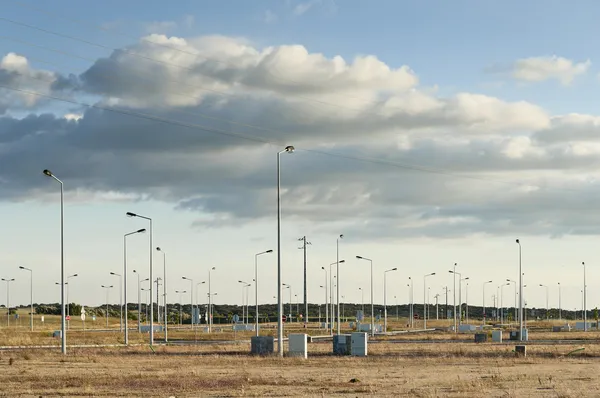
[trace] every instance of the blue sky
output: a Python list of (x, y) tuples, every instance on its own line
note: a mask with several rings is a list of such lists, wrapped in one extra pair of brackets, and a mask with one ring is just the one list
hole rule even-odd
[[(594, 119), (598, 81), (594, 40), (600, 29), (595, 20), (600, 4), (586, 0), (573, 4), (558, 1), (5, 1), (0, 20), (0, 56), (13, 52), (29, 59), (29, 67), (53, 72), (57, 77), (72, 74), (80, 85), (55, 95), (87, 103), (118, 104), (146, 114), (156, 114), (165, 106), (170, 120), (185, 118), (176, 112), (205, 111), (205, 103), (179, 103), (168, 95), (187, 89), (181, 85), (164, 88), (164, 104), (153, 99), (152, 78), (132, 89), (121, 83), (122, 93), (110, 92), (105, 75), (118, 77), (121, 71), (156, 73), (155, 82), (166, 80), (141, 60), (120, 57), (120, 66), (106, 72), (99, 61), (113, 51), (48, 33), (51, 31), (115, 49), (127, 47), (171, 63), (201, 62), (141, 45), (140, 38), (152, 33), (187, 39), (187, 45), (198, 53), (234, 49), (264, 54), (267, 47), (302, 45), (309, 54), (323, 54), (323, 60), (303, 65), (286, 51), (264, 81), (223, 82), (217, 88), (243, 99), (210, 109), (214, 116), (288, 132), (300, 147), (360, 154), (479, 176), (479, 182), (428, 174), (388, 175), (390, 168), (299, 153), (289, 160), (290, 220), (284, 232), (287, 280), (294, 280), (294, 293), (300, 295), (301, 253), (297, 249), (297, 237), (308, 234), (314, 246), (311, 248), (310, 297), (321, 298), (322, 265), (335, 260), (335, 236), (345, 233), (343, 257), (374, 256), (380, 272), (397, 264), (402, 271), (388, 282), (397, 285), (397, 297), (406, 297), (405, 280), (422, 272), (442, 272), (457, 260), (474, 276), (476, 287), (491, 274), (498, 281), (516, 277), (514, 237), (524, 237), (533, 246), (529, 255), (532, 272), (539, 281), (554, 286), (564, 280), (563, 299), (570, 308), (579, 305), (578, 274), (567, 271), (584, 259), (572, 259), (570, 253), (581, 253), (589, 264), (594, 262), (594, 221), (578, 214), (597, 195), (597, 142), (576, 139), (571, 135), (592, 130), (600, 123), (561, 118), (573, 112)], [(5, 119), (50, 112), (60, 119), (66, 112), (82, 116), (79, 127), (68, 134), (47, 124), (36, 131), (37, 136), (0, 147), (9, 168), (18, 158), (20, 171), (0, 173), (9, 184), (0, 206), (10, 228), (0, 228), (0, 237), (12, 249), (2, 251), (3, 276), (16, 277), (18, 265), (30, 266), (42, 275), (36, 283), (41, 301), (56, 301), (56, 292), (47, 282), (56, 279), (56, 187), (37, 173), (47, 166), (64, 177), (71, 203), (67, 208), (68, 269), (83, 276), (72, 286), (73, 299), (99, 305), (104, 293), (96, 285), (122, 265), (122, 234), (144, 225), (123, 217), (127, 210), (151, 215), (156, 219), (155, 243), (167, 250), (172, 290), (186, 288), (182, 274), (201, 281), (212, 264), (224, 271), (214, 279), (222, 302), (234, 302), (241, 294), (237, 279), (251, 279), (254, 253), (275, 247), (272, 196), (264, 186), (273, 162), (272, 151), (254, 147), (247, 156), (234, 140), (218, 143), (202, 142), (201, 148), (176, 145), (181, 129), (165, 126), (173, 148), (143, 153), (154, 142), (151, 135), (130, 136), (136, 127), (85, 113), (84, 107), (44, 100), (30, 106), (9, 99)], [(402, 102), (402, 109), (394, 123), (386, 119), (369, 121), (372, 110), (365, 110), (363, 120), (376, 126), (372, 129), (349, 133), (361, 120), (349, 121), (343, 113), (387, 95)], [(372, 55), (393, 72), (388, 75), (375, 67), (323, 82), (325, 90), (311, 92), (322, 81), (317, 69), (339, 55), (349, 64)], [(360, 264), (350, 266), (342, 295), (357, 302), (365, 275)], [(114, 135), (99, 136), (92, 143), (114, 141), (114, 148), (91, 150), (80, 142), (93, 135), (95, 121), (116, 129)], [(130, 237), (131, 269), (147, 262), (147, 237)], [(544, 146), (534, 138), (546, 131), (556, 131), (562, 138), (554, 146)], [(171, 78), (189, 79), (190, 85), (214, 83), (205, 77), (172, 72)], [(259, 134), (239, 125), (215, 122), (212, 126), (241, 134)], [(46, 158), (34, 150), (46, 137), (57, 137)], [(520, 183), (550, 186), (550, 190), (527, 196)], [(276, 87), (278, 82), (265, 80), (276, 75), (307, 87)], [(427, 224), (430, 217), (444, 217), (441, 231), (413, 225)], [(336, 101), (332, 119), (310, 112)], [(193, 42), (194, 37), (226, 36), (227, 42)], [(176, 166), (152, 181), (150, 173), (161, 165)], [(531, 293), (534, 306), (546, 304), (542, 289)], [(274, 276), (275, 256), (261, 259), (270, 267), (264, 281)], [(17, 302), (26, 303), (25, 285), (15, 292)], [(223, 55), (223, 63), (239, 63), (234, 53)], [(44, 46), (86, 58), (78, 59), (47, 50)], [(576, 201), (566, 193), (565, 189), (581, 190)], [(76, 135), (77, 139), (62, 145), (63, 135)], [(192, 177), (191, 170), (207, 170), (204, 177)], [(450, 282), (446, 275), (434, 284), (440, 288)], [(509, 189), (486, 179), (510, 181)], [(518, 222), (520, 205), (530, 209)], [(262, 301), (271, 299), (272, 292), (260, 292)], [(306, 170), (306, 177), (296, 177), (295, 170)], [(124, 153), (139, 144), (140, 153)], [(565, 272), (564, 278), (544, 270)]]

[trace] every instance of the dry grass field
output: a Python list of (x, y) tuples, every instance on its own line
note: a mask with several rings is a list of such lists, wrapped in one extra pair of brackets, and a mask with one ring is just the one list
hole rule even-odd
[[(596, 397), (600, 395), (596, 376), (600, 370), (600, 331), (551, 333), (547, 323), (532, 324), (527, 358), (516, 358), (512, 342), (474, 344), (472, 335), (437, 332), (403, 334), (375, 338), (369, 345), (369, 356), (365, 358), (341, 357), (331, 355), (331, 341), (320, 341), (309, 344), (309, 359), (248, 356), (250, 332), (238, 333), (224, 330), (210, 335), (189, 328), (171, 329), (169, 333), (170, 340), (197, 340), (199, 344), (156, 346), (151, 350), (147, 343), (148, 336), (130, 331), (131, 346), (70, 348), (66, 358), (59, 353), (59, 339), (51, 337), (51, 331), (59, 328), (58, 319), (49, 318), (32, 334), (25, 326), (0, 329), (0, 345), (26, 346), (53, 345), (51, 349), (31, 348), (15, 350), (0, 350), (0, 371), (4, 378), (0, 386), (0, 396), (186, 396), (351, 396), (462, 397)], [(69, 345), (121, 344), (124, 340), (118, 330), (118, 319), (109, 319), (111, 331), (99, 330), (105, 327), (104, 321), (86, 327), (85, 332), (79, 322), (72, 322), (68, 338)], [(299, 325), (286, 325), (287, 330), (306, 331), (313, 335), (324, 335), (325, 331), (314, 328), (304, 329)], [(447, 321), (439, 321), (431, 326), (445, 326)]]

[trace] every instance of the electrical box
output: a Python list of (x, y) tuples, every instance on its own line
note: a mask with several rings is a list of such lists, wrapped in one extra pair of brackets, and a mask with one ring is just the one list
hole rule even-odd
[(351, 334), (351, 356), (367, 356), (368, 348), (368, 334), (363, 332), (355, 332)]
[(298, 357), (307, 358), (307, 334), (288, 334), (288, 351), (290, 356)]

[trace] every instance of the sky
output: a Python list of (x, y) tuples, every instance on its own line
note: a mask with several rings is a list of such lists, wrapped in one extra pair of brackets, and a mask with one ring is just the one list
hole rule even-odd
[[(168, 302), (178, 302), (177, 290), (193, 291), (193, 301), (205, 302), (209, 272), (216, 303), (242, 303), (242, 281), (254, 284), (255, 254), (277, 248), (276, 155), (288, 144), (296, 147), (294, 154), (281, 154), (281, 261), (283, 282), (291, 285), (292, 301), (302, 301), (303, 255), (298, 239), (307, 236), (308, 302), (324, 302), (330, 264), (335, 262), (339, 234), (340, 292), (343, 302), (361, 302), (360, 287), (370, 293), (370, 263), (356, 259), (357, 254), (373, 260), (374, 302), (383, 303), (384, 270), (399, 269), (387, 274), (387, 304), (407, 303), (409, 276), (414, 282), (414, 301), (422, 303), (428, 286), (430, 302), (448, 286), (453, 291), (452, 264), (469, 281), (462, 294), (473, 305), (482, 305), (484, 291), (487, 306), (502, 289), (506, 305), (514, 302), (513, 286), (500, 287), (519, 276), (517, 237), (522, 241), (525, 296), (528, 307), (545, 307), (547, 288), (550, 306), (557, 307), (560, 286), (562, 309), (580, 308), (584, 261), (587, 267), (588, 309), (600, 303), (597, 244), (600, 217), (591, 211), (599, 198), (600, 119), (595, 104), (600, 83), (599, 52), (592, 39), (600, 33), (594, 17), (600, 10), (598, 2), (518, 1), (345, 1), (323, 0), (176, 2), (106, 0), (102, 2), (5, 0), (0, 15), (0, 236), (0, 277), (11, 280), (10, 305), (29, 303), (29, 276), (19, 265), (33, 269), (34, 302), (58, 302), (60, 273), (60, 186), (40, 172), (50, 168), (65, 184), (65, 271), (68, 276), (70, 301), (96, 306), (106, 302), (102, 284), (114, 284), (108, 301), (118, 302), (119, 278), (109, 272), (124, 273), (124, 234), (148, 227), (146, 220), (124, 216), (129, 211), (153, 218), (153, 247), (160, 246), (166, 256), (153, 250), (154, 278), (167, 270)], [(127, 281), (129, 302), (137, 301), (137, 276), (149, 277), (149, 233), (127, 237)], [(258, 257), (258, 302), (275, 302), (278, 255), (271, 253)], [(6, 284), (0, 284), (0, 303), (5, 304)], [(435, 274), (424, 287), (423, 275)]]

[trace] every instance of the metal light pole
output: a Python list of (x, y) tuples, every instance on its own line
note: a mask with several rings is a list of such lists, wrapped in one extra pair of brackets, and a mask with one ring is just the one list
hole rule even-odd
[(108, 305), (109, 299), (109, 289), (113, 288), (113, 285), (108, 286), (102, 285), (100, 286), (105, 289), (106, 289), (106, 324), (107, 330), (109, 326), (108, 323), (108, 311), (109, 303)]
[(436, 300), (436, 320), (439, 320), (439, 310), (438, 312), (439, 306), (439, 293), (434, 296), (434, 297)]
[(519, 336), (519, 340), (523, 342), (523, 283), (522, 262), (521, 249), (522, 251), (520, 240), (516, 238), (516, 242), (519, 247), (519, 330), (520, 328)]
[(120, 330), (122, 333), (123, 329), (123, 317), (122, 310), (123, 302), (122, 297), (123, 299), (122, 292), (122, 286), (123, 288), (122, 279), (122, 275), (117, 273), (111, 272), (110, 271), (110, 275), (117, 276), (119, 277), (119, 291), (120, 311)]
[(282, 286), (284, 286), (284, 289), (289, 289), (289, 297), (290, 295), (289, 304), (289, 308), (290, 322), (292, 322), (292, 286), (288, 284), (282, 283)]
[(169, 342), (168, 341), (168, 313), (167, 309), (168, 305), (167, 298), (167, 283), (166, 260), (166, 253), (159, 246), (155, 249), (163, 254), (163, 284), (164, 306), (163, 315), (164, 319), (165, 337), (165, 343)]
[(323, 269), (325, 273), (325, 285), (324, 283), (325, 289), (325, 299), (326, 319), (326, 330), (328, 330), (330, 325), (329, 324), (329, 311), (328, 292), (328, 278), (327, 269), (324, 267), (320, 267)]
[[(462, 324), (462, 281), (470, 280), (469, 279), (469, 277), (464, 277), (466, 278), (459, 278), (459, 323)], [(459, 276), (461, 276), (460, 273)]]
[(361, 291), (361, 300), (362, 306), (363, 318), (364, 316), (364, 291), (361, 287), (357, 288)]
[(6, 282), (7, 290), (7, 306), (6, 304), (7, 310), (7, 328), (9, 325), (10, 313), (9, 294), (9, 286), (10, 282), (14, 282), (15, 280), (14, 278), (10, 279), (8, 279), (2, 278), (1, 280)]
[[(124, 290), (125, 312), (126, 312), (125, 319), (125, 336), (124, 334), (125, 341), (125, 345), (128, 345), (129, 341), (128, 339), (129, 335), (128, 336), (127, 313), (128, 315), (127, 306), (127, 238), (128, 236), (140, 233), (146, 233), (146, 228), (125, 234), (124, 235), (124, 269), (123, 273), (124, 277)], [(138, 332), (140, 332), (141, 328), (139, 319), (141, 310), (139, 287), (140, 282), (139, 277), (139, 273), (137, 273), (138, 279)]]
[(143, 216), (132, 212), (128, 212), (125, 214), (129, 217), (136, 217), (144, 219), (149, 221), (149, 276), (149, 280), (151, 281), (149, 290), (150, 292), (150, 332), (149, 337), (151, 347), (154, 343), (154, 338), (153, 315), (153, 301), (152, 296), (153, 282), (153, 243), (152, 245), (153, 234), (152, 219), (149, 217)]
[[(69, 294), (70, 288), (69, 279), (78, 276), (78, 274), (72, 274), (74, 275), (67, 276), (67, 280), (66, 285), (67, 286), (66, 291), (66, 316), (70, 318), (70, 303)], [(70, 328), (70, 320), (67, 320), (67, 330), (71, 329)]]
[(194, 318), (193, 310), (194, 306), (193, 301), (193, 294), (194, 282), (192, 278), (188, 278), (184, 276), (181, 278), (184, 280), (188, 280), (190, 283), (190, 289), (191, 287), (190, 293), (191, 313), (191, 327), (193, 330), (194, 326), (194, 321), (193, 316)]
[(454, 321), (454, 325), (455, 333), (458, 333), (457, 317), (456, 310), (456, 271), (457, 263), (454, 263), (454, 266), (453, 271), (449, 271), (454, 274), (453, 275), (453, 305)]
[[(149, 291), (151, 290), (147, 289), (141, 288), (141, 291), (145, 291), (146, 292), (145, 307), (145, 312), (146, 322), (148, 322), (148, 317), (149, 297)], [(145, 280), (149, 280), (148, 278)]]
[(281, 237), (281, 207), (280, 192), (281, 188), (280, 157), (281, 153), (293, 153), (295, 149), (293, 146), (286, 146), (282, 151), (277, 152), (277, 286), (278, 308), (278, 353), (280, 357), (283, 357), (283, 324), (282, 320), (283, 312), (281, 292)]
[(213, 267), (209, 269), (208, 288), (209, 286), (208, 298), (209, 312), (208, 329), (209, 333), (211, 333), (212, 327), (213, 318), (212, 309), (212, 298), (214, 295), (212, 294), (211, 281), (211, 272), (217, 268)]
[(30, 272), (30, 304), (31, 308), (30, 309), (30, 329), (32, 332), (34, 327), (33, 320), (33, 315), (34, 311), (33, 306), (33, 273), (32, 269), (21, 266), (19, 266), (19, 269), (26, 270)]
[(506, 284), (501, 285), (500, 290), (501, 309), (502, 317), (503, 321), (501, 322), (504, 322), (504, 314), (503, 297), (504, 297), (503, 288), (506, 286), (510, 286), (510, 283), (506, 283)]
[(371, 336), (374, 337), (374, 304), (373, 295), (374, 291), (373, 286), (373, 262), (372, 260), (365, 257), (360, 256), (356, 256), (357, 259), (368, 261), (370, 262), (371, 274), (371, 285), (370, 289), (371, 297)]
[(65, 285), (64, 270), (64, 186), (63, 182), (59, 179), (49, 170), (43, 170), (43, 174), (51, 178), (52, 178), (60, 184), (61, 207), (60, 211), (61, 215), (61, 220), (60, 224), (61, 228), (61, 288), (61, 330), (62, 334), (61, 339), (61, 348), (62, 354), (66, 355), (66, 322), (64, 286)]
[[(398, 270), (396, 269), (398, 268), (393, 268), (388, 270), (384, 271), (384, 333), (387, 333), (387, 273), (390, 272)], [(338, 280), (338, 284), (339, 286), (339, 282)]]
[(549, 289), (547, 285), (539, 284), (540, 287), (544, 287), (546, 290), (546, 312), (547, 320), (549, 320)]
[(486, 319), (486, 315), (485, 298), (485, 285), (493, 282), (491, 279), (490, 281), (484, 282), (483, 285), (483, 296), (482, 294), (483, 300), (483, 319), (482, 323), (485, 324)]
[(340, 335), (341, 326), (340, 309), (340, 279), (339, 277), (340, 273), (339, 266), (340, 262), (339, 257), (339, 243), (340, 239), (342, 239), (344, 235), (340, 234), (336, 241), (336, 260), (337, 266), (336, 273), (338, 281), (337, 282), (337, 287), (336, 291), (337, 299), (336, 297), (337, 303), (337, 334)]
[(558, 282), (559, 298), (558, 305), (559, 303), (559, 320), (562, 321), (561, 298), (561, 286), (560, 282)]
[(410, 319), (411, 328), (414, 328), (414, 286), (412, 277), (409, 277), (410, 283), (410, 315), (411, 321)]
[(258, 293), (258, 281), (257, 264), (258, 256), (269, 253), (273, 252), (274, 251), (270, 249), (270, 250), (255, 254), (255, 307), (256, 305), (255, 312), (255, 335), (259, 337), (259, 314)]
[(513, 280), (509, 279), (506, 279), (506, 281), (510, 283), (514, 283), (514, 288), (515, 294), (514, 299), (514, 303), (515, 309), (514, 307), (515, 315), (515, 320), (516, 322), (517, 314), (517, 282)]
[(187, 293), (187, 291), (185, 290), (182, 291), (176, 290), (175, 293), (179, 293), (180, 294), (180, 298), (179, 303), (180, 304), (179, 319), (180, 322), (179, 323), (181, 327), (182, 323), (182, 294)]
[(587, 290), (586, 277), (586, 273), (585, 262), (582, 262), (584, 273), (584, 282), (583, 291), (584, 303), (583, 307), (584, 317), (584, 331), (587, 331)]
[(426, 278), (430, 276), (434, 276), (436, 273), (425, 274), (423, 279), (424, 281), (424, 302), (423, 306), (424, 320), (424, 329), (427, 329), (427, 322), (426, 303), (426, 293), (427, 289), (426, 284)]

